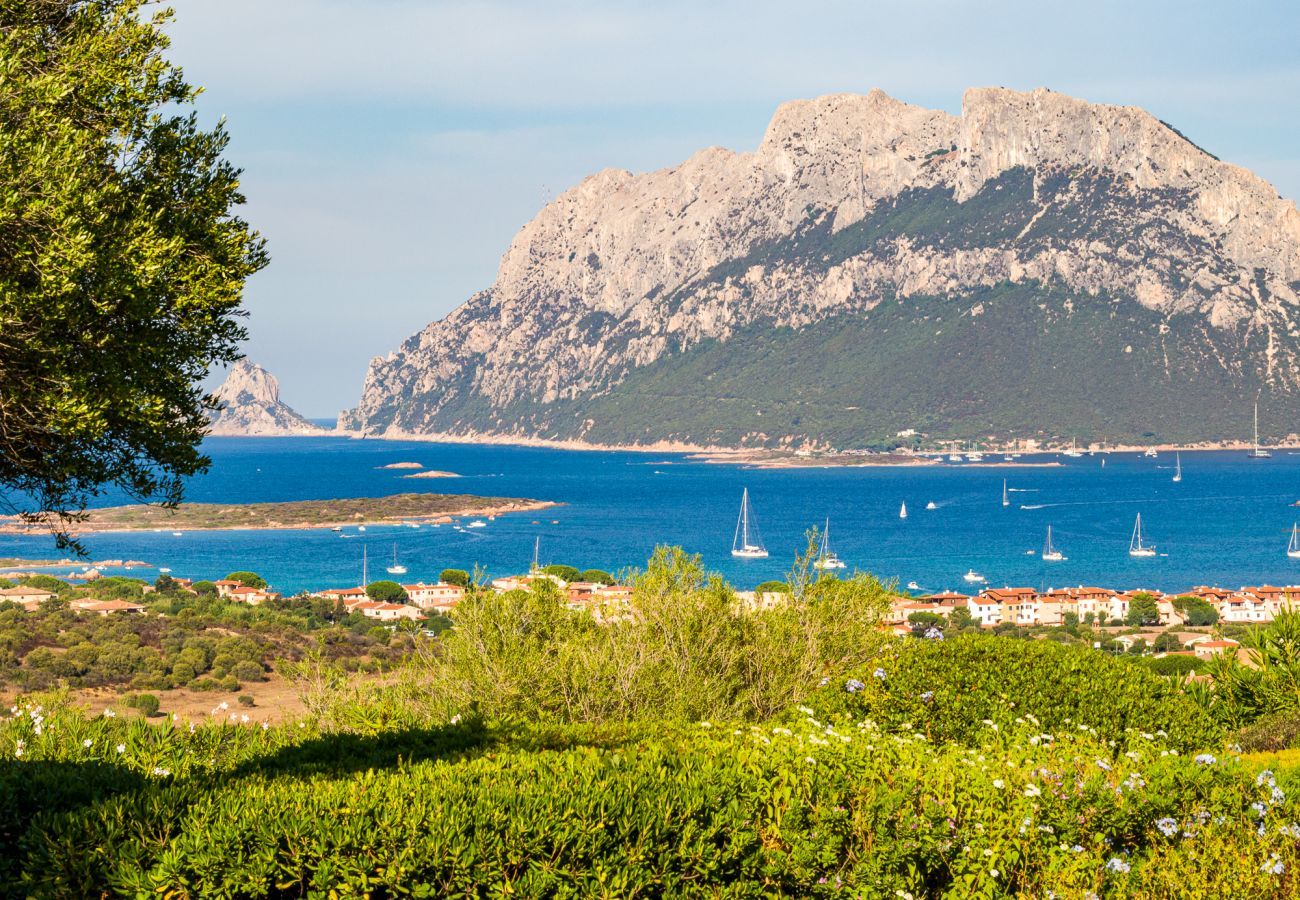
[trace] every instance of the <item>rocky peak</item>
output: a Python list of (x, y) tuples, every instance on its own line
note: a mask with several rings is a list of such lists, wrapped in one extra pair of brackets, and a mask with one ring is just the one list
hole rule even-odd
[(323, 429), (312, 423), (280, 401), (278, 381), (269, 371), (247, 360), (239, 360), (230, 370), (226, 379), (212, 396), (222, 403), (222, 408), (213, 416), (210, 434), (225, 436), (265, 436), (325, 433)]

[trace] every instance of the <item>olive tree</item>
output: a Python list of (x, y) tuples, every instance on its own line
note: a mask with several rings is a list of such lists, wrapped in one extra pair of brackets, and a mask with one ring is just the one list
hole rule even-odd
[(263, 239), (233, 212), (243, 201), (238, 170), (223, 158), (229, 140), (222, 124), (205, 131), (190, 108), (198, 92), (164, 56), (169, 43), (161, 29), (171, 14), (141, 0), (0, 0), (0, 486), (25, 520), (53, 528), (61, 546), (76, 545), (65, 532), (92, 498), (111, 486), (138, 500), (178, 504), (185, 479), (210, 465), (198, 448), (215, 402), (199, 385), (211, 368), (239, 358), (243, 282), (267, 263)]

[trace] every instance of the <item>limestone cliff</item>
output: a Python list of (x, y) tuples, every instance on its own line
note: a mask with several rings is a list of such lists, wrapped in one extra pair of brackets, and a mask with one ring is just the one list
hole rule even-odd
[(710, 444), (869, 444), (910, 428), (951, 437), (1217, 438), (1240, 432), (1236, 417), (1258, 395), (1280, 424), (1300, 416), (1300, 212), (1253, 173), (1217, 159), (1141, 108), (1097, 105), (1041, 90), (971, 89), (958, 117), (906, 104), (877, 91), (790, 102), (778, 108), (756, 152), (705, 149), (675, 168), (642, 174), (608, 170), (592, 175), (541, 210), (510, 243), (493, 285), (370, 366), (359, 405), (343, 414), (342, 427), (367, 433), (518, 436), (634, 444), (667, 439)]
[(326, 430), (312, 423), (279, 400), (279, 384), (272, 374), (260, 366), (243, 359), (231, 368), (224, 383), (213, 394), (224, 405), (213, 417), (210, 434), (220, 436), (279, 436), (313, 434), (325, 434)]

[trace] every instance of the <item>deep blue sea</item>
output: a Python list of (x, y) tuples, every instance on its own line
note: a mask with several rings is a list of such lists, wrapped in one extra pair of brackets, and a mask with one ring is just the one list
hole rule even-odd
[[(541, 560), (616, 571), (643, 563), (656, 544), (679, 544), (741, 588), (785, 575), (807, 529), (830, 518), (832, 545), (849, 565), (928, 590), (968, 588), (961, 576), (973, 567), (993, 585), (1062, 586), (1082, 583), (1175, 590), (1198, 584), (1300, 583), (1300, 562), (1284, 553), (1300, 496), (1300, 452), (1279, 450), (1271, 460), (1251, 461), (1241, 452), (1184, 452), (1182, 483), (1172, 483), (1173, 455), (1108, 454), (1078, 458), (1026, 457), (1022, 461), (1060, 460), (1060, 468), (1006, 468), (967, 465), (765, 470), (690, 461), (681, 455), (320, 438), (212, 438), (204, 446), (214, 462), (211, 472), (190, 482), (189, 500), (227, 503), (376, 496), (409, 491), (452, 492), (552, 500), (565, 504), (557, 509), (499, 517), (485, 528), (458, 532), (449, 527), (370, 526), (365, 534), (324, 530), (91, 534), (85, 540), (93, 559), (132, 558), (171, 568), (178, 577), (217, 578), (240, 568), (259, 572), (282, 592), (359, 583), (363, 545), (369, 550), (371, 579), (381, 577), (395, 547), (410, 580), (434, 581), (442, 568), (483, 566), (493, 576), (525, 571), (539, 536)], [(743, 487), (748, 486), (769, 559), (742, 562), (729, 555)], [(48, 537), (0, 535), (0, 556), (59, 558)], [(405, 460), (461, 474), (459, 479), (412, 480), (379, 466)], [(1136, 513), (1160, 556), (1135, 560), (1126, 553)], [(1066, 561), (1046, 564), (1038, 558), (1048, 524)], [(1011, 507), (1001, 506), (1003, 478), (1009, 484)], [(129, 573), (152, 579), (154, 569)], [(910, 516), (898, 517), (904, 501)]]

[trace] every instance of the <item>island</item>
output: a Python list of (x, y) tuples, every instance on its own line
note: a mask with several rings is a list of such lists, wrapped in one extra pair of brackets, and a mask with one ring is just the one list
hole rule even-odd
[(423, 464), (416, 462), (406, 461), (408, 462), (396, 462), (376, 467), (381, 470), (390, 469), (419, 469), (423, 468)]
[[(518, 498), (489, 497), (461, 494), (404, 493), (383, 497), (230, 504), (186, 503), (172, 510), (153, 505), (138, 504), (87, 510), (83, 519), (75, 523), (72, 530), (79, 534), (99, 532), (164, 530), (303, 529), (421, 521), (444, 521), (457, 516), (485, 516), (545, 509), (558, 505), (552, 502)], [(23, 521), (18, 516), (0, 516), (0, 533), (35, 533), (42, 530)]]
[(427, 470), (406, 475), (400, 477), (407, 478), (423, 479), (432, 478), (457, 478), (461, 476), (453, 472), (437, 470)]

